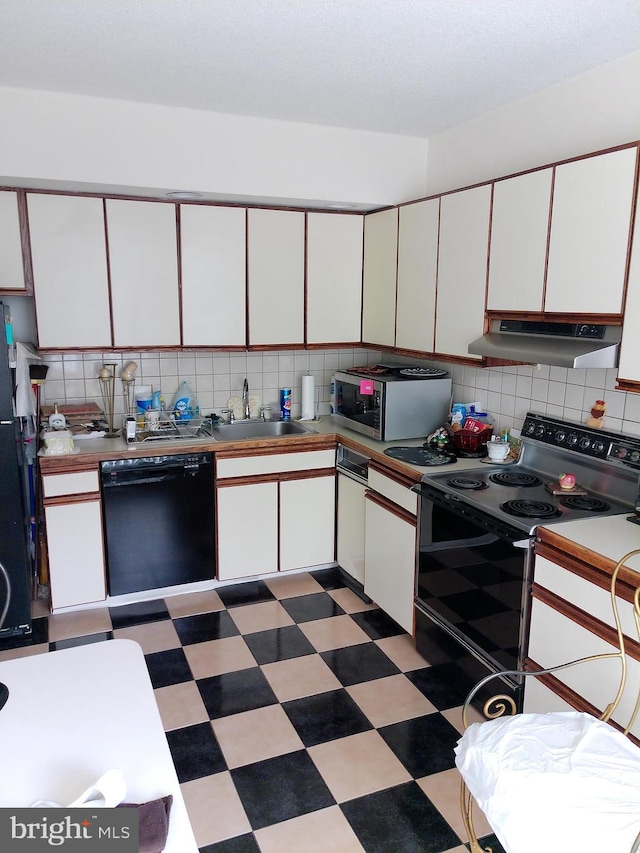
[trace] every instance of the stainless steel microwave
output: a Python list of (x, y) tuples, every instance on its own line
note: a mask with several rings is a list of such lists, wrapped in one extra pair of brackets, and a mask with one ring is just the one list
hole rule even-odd
[(334, 379), (333, 402), (333, 418), (336, 423), (378, 440), (387, 441), (425, 437), (448, 420), (451, 403), (451, 379), (446, 372), (435, 368), (422, 368), (379, 365), (371, 368), (357, 369), (336, 373)]

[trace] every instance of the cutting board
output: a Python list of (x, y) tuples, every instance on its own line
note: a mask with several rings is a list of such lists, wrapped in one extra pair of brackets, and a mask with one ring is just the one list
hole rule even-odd
[(588, 491), (576, 483), (574, 487), (570, 489), (562, 489), (558, 483), (549, 482), (545, 484), (547, 489), (552, 495), (557, 496), (582, 495), (588, 495)]

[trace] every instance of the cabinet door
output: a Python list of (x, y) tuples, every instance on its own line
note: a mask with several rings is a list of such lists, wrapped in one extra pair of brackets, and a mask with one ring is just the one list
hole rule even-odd
[(442, 196), (441, 206), (436, 326), (436, 353), (471, 358), (479, 358), (468, 354), (468, 344), (484, 333), (484, 319), (491, 188), (487, 185)]
[(107, 199), (106, 203), (113, 312), (114, 346), (121, 347), (180, 346), (176, 216), (175, 206), (167, 203)]
[(290, 211), (250, 209), (248, 213), (248, 276), (249, 298), (249, 345), (303, 344), (304, 340), (304, 242), (305, 220), (304, 213)]
[(395, 338), (398, 212), (397, 208), (365, 215), (364, 236), (363, 308), (362, 340), (366, 343), (394, 346)]
[(280, 483), (280, 570), (286, 570), (314, 566), (333, 562), (335, 557), (334, 544), (335, 514), (335, 475), (295, 480), (285, 480)]
[(361, 341), (363, 215), (309, 213), (307, 220), (307, 343), (352, 343)]
[(54, 609), (106, 600), (105, 568), (100, 501), (96, 500), (50, 506), (45, 507), (45, 515), (52, 608)]
[(544, 282), (551, 198), (552, 169), (545, 169), (496, 182), (493, 196), (487, 306), (488, 310), (507, 311), (542, 311)]
[(0, 290), (25, 291), (25, 284), (17, 193), (13, 191), (0, 191)]
[(439, 198), (404, 206), (399, 209), (397, 300), (396, 333), (395, 345), (400, 348), (429, 352), (434, 352), (435, 307), (440, 203)]
[(27, 196), (39, 347), (44, 348), (108, 348), (112, 346), (103, 200), (96, 198), (33, 194)]
[(551, 224), (545, 310), (551, 312), (596, 313), (621, 313), (624, 289), (637, 148), (630, 148), (561, 165), (556, 168)]
[(625, 305), (618, 373), (618, 378), (633, 381), (640, 382), (640, 336), (638, 332), (638, 319), (640, 315), (640, 211), (636, 211), (632, 253), (630, 263)]
[(374, 600), (376, 604), (409, 633), (413, 634), (416, 550), (416, 526), (405, 518), (367, 497), (365, 514), (365, 593)]
[(246, 346), (246, 213), (245, 209), (191, 205), (181, 205), (180, 211), (181, 259), (181, 286), (183, 341), (184, 346)]
[(338, 474), (337, 539), (337, 552), (336, 557), (338, 564), (356, 580), (364, 586), (365, 578), (365, 492), (366, 486), (342, 474)]
[(277, 572), (278, 566), (278, 482), (267, 482), (254, 484), (223, 487), (217, 488), (217, 515), (218, 579), (223, 580)]

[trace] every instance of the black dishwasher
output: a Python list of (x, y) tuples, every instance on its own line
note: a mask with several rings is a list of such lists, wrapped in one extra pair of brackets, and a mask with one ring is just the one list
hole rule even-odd
[(214, 477), (212, 453), (203, 452), (194, 454), (157, 456), (106, 461), (101, 464), (104, 538), (106, 551), (108, 591), (111, 596), (214, 579), (215, 573)]

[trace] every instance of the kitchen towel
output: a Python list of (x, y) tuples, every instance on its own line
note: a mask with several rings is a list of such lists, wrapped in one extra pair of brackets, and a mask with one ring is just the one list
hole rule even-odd
[(306, 375), (302, 377), (302, 395), (301, 420), (315, 420), (315, 381), (313, 375)]

